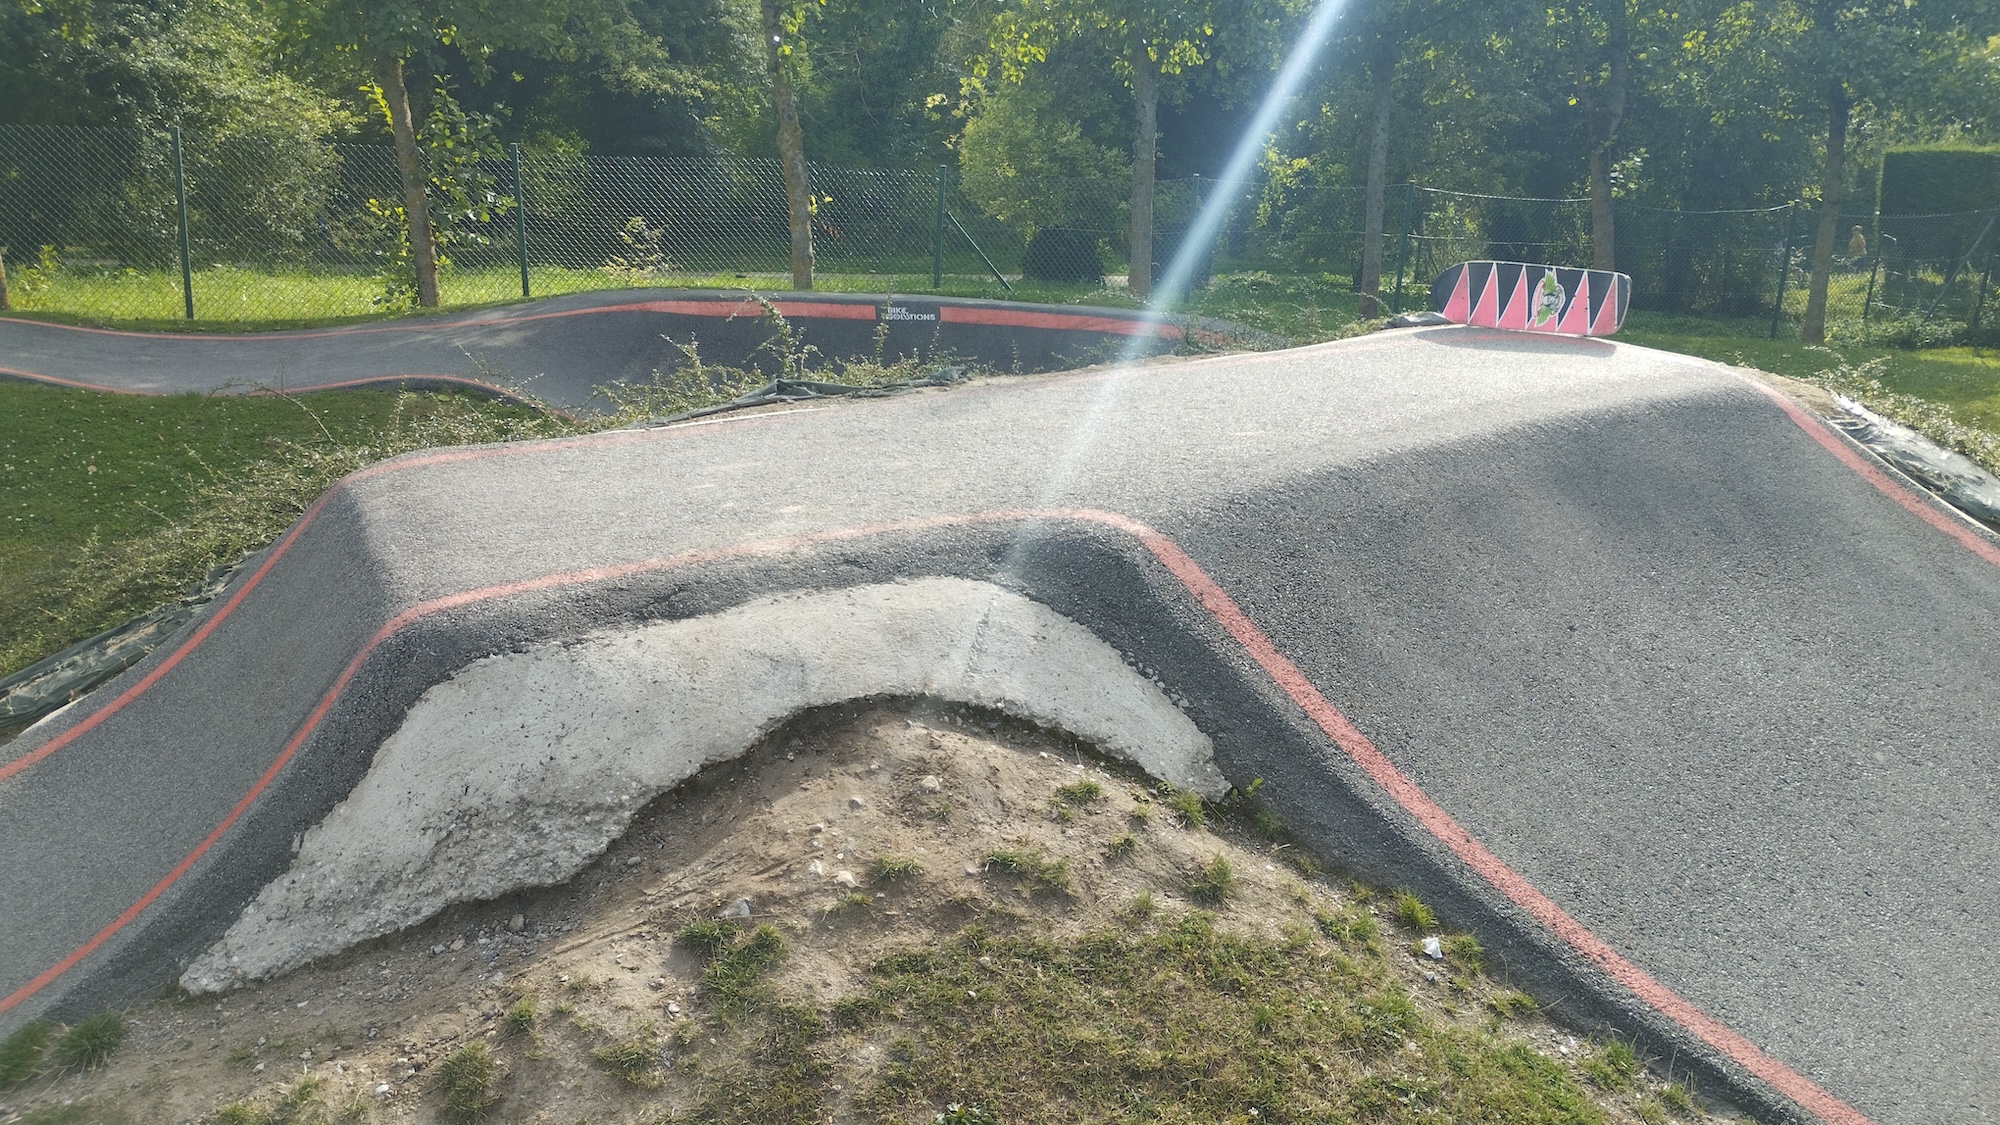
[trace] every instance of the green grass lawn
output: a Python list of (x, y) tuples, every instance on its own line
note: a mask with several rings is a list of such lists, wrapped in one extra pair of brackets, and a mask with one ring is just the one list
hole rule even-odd
[(332, 481), (363, 464), (416, 447), (566, 433), (570, 424), (533, 411), (461, 395), (405, 394), (383, 391), (327, 392), (300, 399), (269, 396), (128, 396), (0, 380), (0, 675), (10, 672), (172, 599), (211, 567), (271, 541)]
[[(510, 304), (521, 300), (518, 271), (511, 267), (452, 268), (441, 272), (441, 307), (421, 312), (384, 302), (381, 279), (362, 273), (257, 271), (218, 266), (195, 273), (196, 320), (185, 320), (178, 274), (164, 271), (62, 269), (13, 294), (16, 316), (60, 322), (137, 330), (216, 332), (269, 331), (425, 315)], [(1230, 320), (1300, 342), (1337, 337), (1353, 329), (1357, 299), (1332, 275), (1295, 276), (1256, 272), (1220, 275), (1213, 284), (1191, 295), (1182, 311)], [(919, 294), (1132, 308), (1140, 306), (1123, 287), (1010, 279), (1006, 289), (989, 274), (952, 273), (936, 288), (929, 273), (819, 273), (814, 280), (818, 292)], [(773, 294), (789, 291), (789, 274), (741, 272), (647, 276), (536, 265), (531, 271), (531, 291), (538, 297), (646, 286), (749, 290)]]
[(1879, 361), (1879, 373), (1874, 376), (1889, 391), (1945, 406), (1964, 424), (1990, 431), (2000, 431), (2000, 349), (1963, 347), (1911, 350), (1848, 342), (1820, 348), (1794, 340), (1768, 338), (1768, 322), (1682, 317), (1633, 312), (1618, 339), (1817, 382), (1827, 372)]

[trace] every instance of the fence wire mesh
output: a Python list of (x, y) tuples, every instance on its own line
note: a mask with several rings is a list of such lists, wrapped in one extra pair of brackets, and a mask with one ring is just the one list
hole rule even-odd
[[(360, 317), (409, 306), (411, 291), (396, 158), (386, 146), (192, 135), (174, 138), (135, 130), (0, 126), (0, 231), (14, 308), (106, 321), (172, 321), (186, 317), (230, 326)], [(740, 158), (631, 158), (497, 149), (429, 172), (444, 304), (470, 305), (582, 290), (661, 285), (786, 287), (791, 279), (785, 190), (777, 161)], [(1128, 184), (1094, 180), (962, 183), (942, 170), (868, 170), (814, 165), (810, 171), (817, 282), (826, 289), (1000, 291), (1025, 279), (1039, 297), (1114, 284), (1130, 267)], [(1706, 212), (1662, 210), (1615, 202), (1619, 267), (1633, 276), (1635, 309), (1759, 320), (1781, 332), (1804, 315), (1818, 216), (1803, 206)], [(1953, 215), (1843, 215), (1829, 282), (1826, 317), (1833, 336), (1915, 343), (1958, 338), (1992, 320), (2000, 211)], [(1160, 181), (1155, 190), (1154, 262), (1173, 261), (1197, 215), (1220, 193), (1231, 202), (1212, 243), (1199, 249), (1195, 281), (1219, 271), (1328, 276), (1359, 283), (1365, 194), (1353, 186), (1276, 180), (1236, 183), (1199, 178)], [(1430, 277), (1458, 261), (1487, 258), (1582, 264), (1592, 259), (1588, 201), (1502, 197), (1399, 185), (1384, 203), (1383, 283), (1401, 308), (1420, 304)], [(189, 243), (184, 264), (179, 243), (183, 194)]]

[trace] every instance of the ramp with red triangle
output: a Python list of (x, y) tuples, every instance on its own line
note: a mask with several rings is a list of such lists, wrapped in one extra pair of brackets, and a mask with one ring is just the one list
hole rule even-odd
[(1630, 301), (1631, 278), (1621, 273), (1512, 262), (1474, 261), (1454, 266), (1440, 274), (1431, 287), (1431, 308), (1453, 323), (1570, 336), (1609, 336), (1621, 327)]

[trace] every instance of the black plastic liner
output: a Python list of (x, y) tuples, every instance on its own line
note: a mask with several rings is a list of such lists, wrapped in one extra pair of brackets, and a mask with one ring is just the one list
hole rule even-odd
[(1832, 423), (1900, 471), (1989, 528), (2000, 533), (2000, 480), (1966, 456), (1936, 445), (1913, 430), (1875, 414), (1857, 402), (1838, 395), (1835, 400), (1847, 416), (1831, 419)]
[(187, 625), (201, 607), (220, 593), (241, 566), (242, 561), (213, 568), (204, 579), (179, 600), (81, 642), (16, 673), (0, 679), (0, 731), (14, 731), (63, 706), (136, 663)]

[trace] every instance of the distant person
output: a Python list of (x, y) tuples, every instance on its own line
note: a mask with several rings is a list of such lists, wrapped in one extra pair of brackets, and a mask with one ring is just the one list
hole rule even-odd
[(1847, 247), (1847, 256), (1858, 261), (1867, 256), (1867, 240), (1862, 226), (1856, 225), (1852, 227)]

